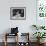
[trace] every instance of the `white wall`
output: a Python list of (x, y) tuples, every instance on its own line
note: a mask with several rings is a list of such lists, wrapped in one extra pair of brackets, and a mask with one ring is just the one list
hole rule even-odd
[[(32, 35), (32, 31), (33, 32), (30, 26), (33, 24), (36, 24), (36, 0), (0, 0), (0, 34), (1, 34), (6, 31), (6, 29), (13, 27), (17, 27), (15, 26), (19, 27), (19, 31), (22, 32), (30, 32), (31, 36)], [(26, 20), (10, 20), (10, 7), (26, 7)], [(8, 31), (7, 30), (7, 32), (8, 32)]]

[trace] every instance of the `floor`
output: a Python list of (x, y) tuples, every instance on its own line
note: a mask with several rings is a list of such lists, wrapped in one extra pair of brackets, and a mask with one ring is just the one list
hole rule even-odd
[[(8, 43), (8, 45), (6, 46), (15, 46), (15, 43)], [(37, 43), (32, 43), (34, 42), (30, 43), (31, 45), (29, 46), (37, 46)], [(4, 46), (4, 45), (3, 41), (2, 44), (0, 41), (0, 46)], [(45, 42), (44, 45), (41, 46), (46, 46), (46, 44)], [(20, 46), (24, 46), (26, 45), (22, 45)]]

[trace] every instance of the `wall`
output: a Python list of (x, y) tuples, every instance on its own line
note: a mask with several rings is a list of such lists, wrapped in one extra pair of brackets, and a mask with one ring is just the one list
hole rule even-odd
[[(30, 32), (30, 36), (32, 36), (32, 32), (33, 32), (31, 28), (32, 23), (33, 24), (36, 24), (36, 0), (0, 0), (0, 34), (4, 34), (2, 33), (10, 31), (9, 32), (11, 31), (9, 29), (8, 31), (6, 30), (12, 27), (17, 27), (15, 26), (19, 27), (19, 32)], [(10, 7), (26, 7), (26, 20), (10, 20)]]

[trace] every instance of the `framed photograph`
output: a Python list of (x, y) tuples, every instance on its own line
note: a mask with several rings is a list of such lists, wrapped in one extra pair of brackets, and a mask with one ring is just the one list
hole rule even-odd
[(13, 20), (25, 20), (26, 18), (26, 8), (24, 7), (11, 7), (10, 10), (10, 19)]

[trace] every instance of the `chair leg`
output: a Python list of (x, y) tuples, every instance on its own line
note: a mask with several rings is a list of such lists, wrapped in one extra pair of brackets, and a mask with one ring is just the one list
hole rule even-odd
[(4, 43), (5, 41), (5, 46), (7, 46), (7, 34), (5, 34), (5, 40)]
[(5, 46), (7, 46), (7, 42), (5, 41), (4, 45), (5, 43)]

